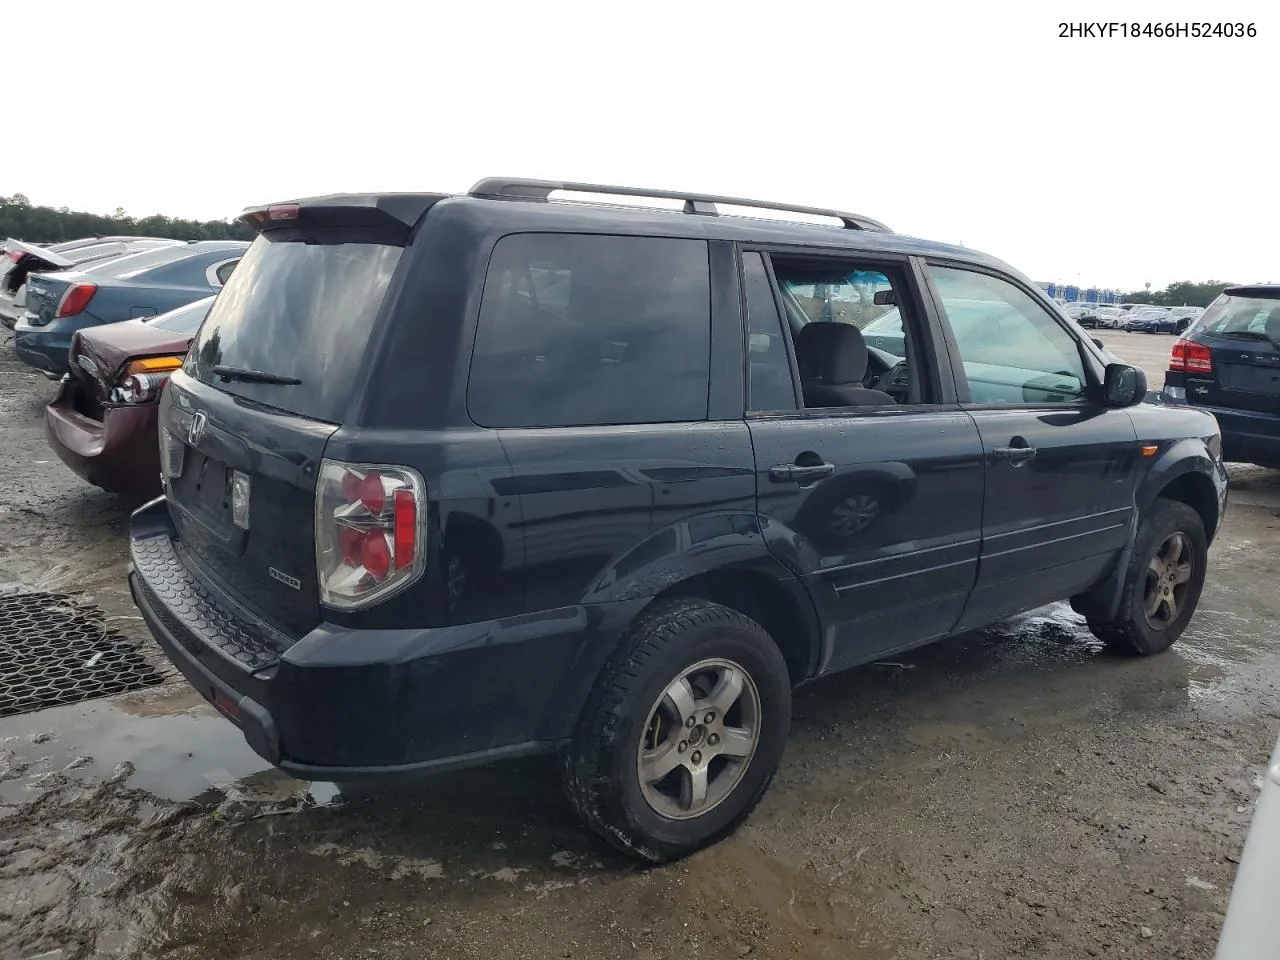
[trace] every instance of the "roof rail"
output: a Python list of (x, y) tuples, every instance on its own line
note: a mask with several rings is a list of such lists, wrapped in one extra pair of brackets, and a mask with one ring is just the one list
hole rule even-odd
[(683, 202), (682, 213), (718, 217), (717, 205), (755, 208), (839, 219), (845, 229), (891, 232), (883, 223), (862, 215), (820, 208), (756, 200), (662, 190), (515, 178), (486, 178), (476, 183), (469, 192), (470, 196), (489, 199), (539, 201), (548, 201), (551, 193), (556, 191), (679, 200)]

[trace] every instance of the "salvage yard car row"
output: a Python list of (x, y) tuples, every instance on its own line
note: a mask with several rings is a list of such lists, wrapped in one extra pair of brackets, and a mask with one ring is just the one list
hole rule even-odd
[(181, 365), (187, 346), (217, 293), (230, 277), (249, 243), (242, 241), (187, 241), (141, 237), (105, 237), (76, 240), (44, 247), (9, 239), (0, 260), (0, 319), (13, 330), (14, 351), (21, 360), (61, 386), (46, 413), (50, 444), (61, 460), (82, 477), (111, 492), (150, 497), (160, 493), (155, 403), (167, 377)]

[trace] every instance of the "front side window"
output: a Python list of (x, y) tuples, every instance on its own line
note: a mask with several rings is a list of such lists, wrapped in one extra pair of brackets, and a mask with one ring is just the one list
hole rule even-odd
[(467, 407), (474, 422), (487, 427), (547, 427), (695, 421), (707, 418), (710, 353), (710, 290), (707, 242), (689, 239), (555, 234), (520, 234), (504, 237), (495, 247), (486, 277), (468, 386)]
[(1072, 403), (1083, 398), (1088, 384), (1078, 343), (1039, 302), (1013, 283), (987, 274), (954, 268), (934, 267), (930, 269), (963, 363), (973, 404)]

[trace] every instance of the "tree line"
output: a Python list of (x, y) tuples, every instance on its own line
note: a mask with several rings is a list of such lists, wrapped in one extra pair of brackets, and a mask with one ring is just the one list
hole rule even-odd
[(1227, 287), (1235, 284), (1231, 282), (1209, 280), (1202, 282), (1182, 281), (1170, 284), (1166, 289), (1157, 291), (1147, 290), (1134, 291), (1124, 294), (1124, 303), (1141, 303), (1162, 306), (1189, 306), (1206, 307)]
[(253, 240), (254, 232), (247, 225), (237, 222), (219, 220), (201, 221), (170, 217), (158, 214), (139, 218), (131, 217), (120, 207), (110, 216), (100, 215), (60, 208), (32, 205), (25, 195), (17, 194), (9, 197), (0, 196), (0, 239), (13, 238), (32, 243), (45, 244), (96, 236), (115, 235), (132, 235), (184, 240), (220, 240), (224, 239)]

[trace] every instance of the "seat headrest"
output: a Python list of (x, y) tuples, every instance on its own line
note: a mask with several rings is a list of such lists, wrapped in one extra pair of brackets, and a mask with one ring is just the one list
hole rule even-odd
[(835, 385), (861, 382), (866, 373), (868, 362), (868, 349), (858, 328), (844, 322), (817, 321), (805, 325), (796, 337), (795, 346), (801, 382), (818, 382)]
[(1264, 332), (1273, 342), (1280, 343), (1280, 306), (1272, 309), (1268, 315), (1264, 328)]

